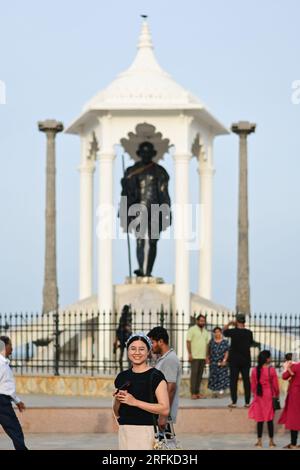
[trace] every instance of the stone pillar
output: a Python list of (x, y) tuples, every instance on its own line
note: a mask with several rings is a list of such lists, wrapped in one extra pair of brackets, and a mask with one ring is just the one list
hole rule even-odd
[(46, 178), (46, 200), (45, 223), (46, 227), (45, 242), (45, 261), (43, 299), (43, 313), (47, 313), (58, 309), (58, 294), (57, 279), (56, 256), (56, 178), (55, 155), (55, 138), (57, 133), (63, 131), (63, 123), (53, 120), (47, 120), (38, 123), (39, 130), (46, 133), (47, 139), (47, 155)]
[(175, 168), (175, 222), (174, 226), (175, 242), (175, 310), (181, 315), (183, 312), (189, 319), (190, 313), (190, 296), (189, 273), (189, 259), (188, 240), (187, 240), (189, 224), (189, 165), (191, 154), (175, 154), (174, 158)]
[(247, 136), (251, 133), (255, 131), (256, 125), (252, 123), (244, 121), (240, 121), (240, 122), (232, 124), (232, 131), (238, 135), (240, 139), (239, 144), (239, 204), (238, 227), (238, 259), (237, 280), (236, 309), (237, 313), (250, 314), (250, 296), (249, 273), (248, 231), (248, 188), (247, 165)]
[(86, 143), (86, 139), (82, 137), (82, 153), (81, 164), (79, 168), (80, 176), (80, 243), (79, 266), (79, 300), (92, 296), (93, 284), (93, 222), (94, 186), (94, 177), (96, 152), (98, 149), (96, 145), (93, 146), (94, 140), (91, 144), (91, 148), (88, 150)]
[(200, 196), (201, 222), (202, 226), (201, 229), (199, 259), (198, 294), (202, 297), (211, 300), (212, 296), (212, 246), (213, 214), (213, 178), (215, 171), (213, 167), (212, 154), (212, 143), (210, 143), (205, 151), (199, 153), (199, 174)]

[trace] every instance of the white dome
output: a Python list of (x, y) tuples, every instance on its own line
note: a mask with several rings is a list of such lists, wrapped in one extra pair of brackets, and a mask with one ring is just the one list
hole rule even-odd
[(94, 110), (111, 109), (200, 109), (203, 107), (199, 100), (177, 83), (161, 68), (156, 59), (153, 50), (152, 40), (147, 21), (143, 21), (141, 34), (139, 39), (138, 50), (135, 60), (129, 68), (123, 72), (107, 87), (90, 100), (84, 107), (84, 111)]

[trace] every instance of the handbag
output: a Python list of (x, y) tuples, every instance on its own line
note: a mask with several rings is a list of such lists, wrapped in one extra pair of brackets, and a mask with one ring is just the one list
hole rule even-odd
[(274, 411), (282, 409), (281, 408), (281, 406), (279, 397), (274, 396), (274, 392), (271, 378), (270, 373), (270, 368), (268, 369), (269, 381), (270, 385), (272, 394), (272, 399), (273, 409)]
[(153, 449), (160, 450), (182, 450), (182, 447), (180, 443), (177, 439), (174, 429), (174, 426), (172, 421), (169, 417), (168, 423), (165, 431), (158, 430), (156, 425), (154, 426), (155, 432), (154, 442), (153, 445)]
[[(176, 436), (173, 423), (171, 417), (168, 418), (167, 426), (164, 430), (160, 430), (157, 424), (156, 418), (154, 414), (152, 414), (154, 433), (153, 449), (158, 450), (181, 450), (182, 447)], [(154, 404), (154, 399), (152, 386), (153, 378), (153, 374), (152, 372), (150, 382), (150, 402)]]
[(281, 406), (280, 401), (278, 397), (274, 397), (272, 398), (273, 402), (273, 407), (274, 411), (282, 409), (281, 408)]

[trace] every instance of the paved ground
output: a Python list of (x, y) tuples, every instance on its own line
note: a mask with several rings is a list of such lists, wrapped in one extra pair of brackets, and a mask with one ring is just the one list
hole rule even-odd
[[(106, 450), (117, 449), (117, 438), (116, 434), (48, 434), (26, 434), (26, 441), (29, 448), (35, 450), (54, 450), (65, 449), (94, 450), (101, 449)], [(256, 440), (254, 435), (244, 434), (200, 434), (183, 434), (178, 436), (184, 449), (189, 450), (243, 450), (254, 449), (254, 444)], [(112, 402), (111, 398), (76, 397), (37, 395), (23, 395), (21, 398), (23, 399), (28, 408), (35, 407), (67, 408), (70, 407), (110, 407)], [(198, 400), (193, 400), (182, 398), (180, 400), (180, 407), (203, 407), (207, 408), (214, 407), (226, 407), (230, 401), (228, 395), (227, 397), (215, 399), (210, 398)], [(1, 433), (0, 436), (0, 450), (11, 449), (12, 447), (11, 442), (7, 436)], [(289, 442), (289, 435), (280, 433), (276, 437), (276, 441), (278, 445), (277, 449), (280, 449)], [(264, 446), (268, 449), (268, 439), (266, 435), (264, 439)], [(238, 406), (243, 407), (243, 400), (239, 399)]]
[[(27, 446), (32, 450), (110, 450), (117, 449), (117, 434), (29, 434), (26, 437)], [(179, 438), (185, 450), (254, 450), (255, 436), (246, 434), (244, 435), (234, 435), (230, 434), (222, 435), (214, 434), (208, 435), (182, 434)], [(277, 446), (276, 450), (280, 450), (289, 442), (288, 435), (280, 435), (275, 439)], [(0, 435), (0, 450), (5, 450), (12, 449), (11, 443), (7, 436)], [(266, 435), (264, 438), (264, 448), (268, 450), (268, 439)]]
[[(52, 407), (54, 408), (84, 407), (82, 408), (97, 407), (101, 408), (106, 407), (110, 407), (112, 403), (112, 398), (79, 397), (58, 396), (44, 395), (24, 395), (20, 397), (28, 407)], [(230, 402), (230, 398), (228, 396), (220, 398), (209, 398), (196, 400), (192, 400), (187, 398), (180, 398), (179, 406), (183, 408), (190, 407), (206, 407), (204, 408), (226, 407)], [(243, 407), (244, 403), (243, 399), (239, 399), (238, 406)], [(284, 402), (283, 396), (280, 402)]]

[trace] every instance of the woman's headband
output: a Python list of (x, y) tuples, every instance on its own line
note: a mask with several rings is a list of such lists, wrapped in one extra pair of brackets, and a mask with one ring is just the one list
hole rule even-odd
[(150, 351), (152, 348), (152, 342), (151, 340), (145, 333), (141, 332), (136, 332), (138, 333), (133, 333), (128, 339), (126, 343), (126, 345), (127, 349), (129, 345), (133, 340), (134, 339), (138, 340), (139, 339), (144, 339), (147, 344)]

